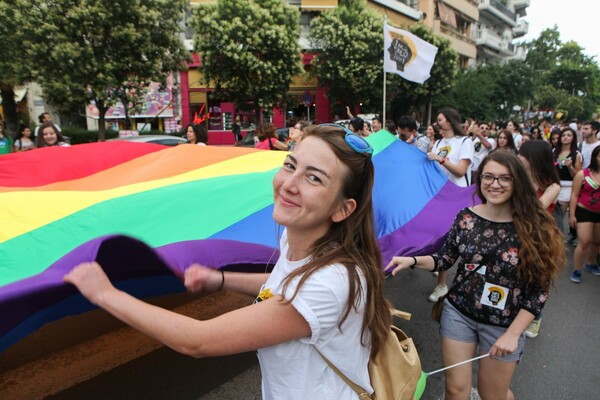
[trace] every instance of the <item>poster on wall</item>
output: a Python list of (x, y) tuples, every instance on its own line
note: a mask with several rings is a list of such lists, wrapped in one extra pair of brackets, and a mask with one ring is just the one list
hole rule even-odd
[[(136, 113), (130, 112), (130, 118), (153, 118), (157, 117), (164, 118), (174, 118), (173, 95), (173, 77), (169, 74), (166, 87), (161, 90), (161, 85), (156, 82), (150, 85), (140, 112)], [(105, 117), (107, 119), (114, 119), (125, 118), (125, 110), (123, 104), (119, 102), (107, 110)], [(88, 116), (97, 119), (99, 118), (99, 112), (94, 102), (87, 106), (87, 112)]]

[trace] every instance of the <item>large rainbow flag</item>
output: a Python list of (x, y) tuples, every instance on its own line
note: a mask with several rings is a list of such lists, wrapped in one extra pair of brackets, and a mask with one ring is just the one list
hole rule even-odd
[[(91, 305), (62, 280), (63, 275), (81, 261), (98, 260), (116, 285), (137, 296), (148, 297), (185, 290), (178, 277), (194, 261), (215, 268), (252, 272), (263, 271), (276, 262), (279, 228), (272, 220), (272, 179), (287, 153), (232, 147), (203, 147), (184, 145), (171, 148), (150, 144), (118, 142), (108, 142), (73, 146), (69, 148), (48, 148), (0, 157), (0, 352), (48, 322), (91, 309)], [(376, 226), (385, 265), (393, 255), (428, 254), (439, 247), (457, 212), (471, 203), (472, 188), (462, 189), (449, 182), (438, 166), (417, 149), (382, 131), (367, 138), (373, 146), (376, 175), (374, 193)]]

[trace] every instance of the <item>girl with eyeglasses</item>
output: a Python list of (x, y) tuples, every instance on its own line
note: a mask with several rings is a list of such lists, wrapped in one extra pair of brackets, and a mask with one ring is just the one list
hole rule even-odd
[(309, 126), (308, 122), (303, 121), (299, 121), (293, 126), (289, 128), (289, 134), (288, 139), (286, 143), (289, 151), (293, 151), (297, 145), (302, 139), (305, 128)]
[(389, 304), (383, 296), (381, 258), (375, 234), (372, 201), (374, 169), (371, 157), (373, 149), (364, 139), (339, 127), (308, 127), (303, 139), (287, 157), (273, 179), (274, 204), (273, 215), (275, 222), (284, 227), (280, 242), (280, 255), (272, 273), (256, 273), (223, 272), (192, 264), (185, 272), (185, 285), (189, 290), (212, 292), (224, 289), (237, 291), (258, 297), (253, 304), (209, 320), (198, 321), (140, 301), (113, 286), (97, 263), (83, 263), (65, 275), (65, 281), (76, 286), (86, 298), (128, 324), (179, 352), (196, 357), (216, 356), (257, 350), (263, 377), (262, 381), (263, 399), (357, 399), (356, 393), (326, 364), (319, 352), (354, 382), (372, 393), (368, 369), (369, 356), (377, 353), (388, 333), (391, 322)]
[[(460, 259), (454, 281), (445, 299), (440, 324), (443, 364), (447, 366), (472, 358), (478, 353), (491, 355), (479, 361), (478, 378), (478, 391), (482, 399), (502, 398), (515, 399), (509, 385), (523, 352), (525, 341), (524, 332), (535, 316), (539, 315), (547, 300), (549, 290), (565, 263), (565, 250), (560, 233), (552, 217), (543, 207), (523, 165), (515, 155), (508, 152), (493, 152), (483, 161), (478, 170), (477, 194), (483, 204), (464, 209), (458, 214), (441, 250), (437, 254), (414, 257), (394, 257), (386, 269), (395, 275), (402, 269), (417, 268), (429, 271), (448, 270)], [(466, 364), (446, 371), (445, 396), (449, 399), (469, 399), (472, 385), (472, 364)]]

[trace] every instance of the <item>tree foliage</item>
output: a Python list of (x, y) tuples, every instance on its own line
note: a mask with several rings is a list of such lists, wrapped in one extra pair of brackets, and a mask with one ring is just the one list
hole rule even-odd
[(500, 119), (505, 120), (509, 118), (514, 106), (524, 107), (531, 95), (533, 89), (532, 78), (533, 73), (530, 67), (522, 61), (511, 61), (504, 64), (489, 65), (485, 64), (459, 72), (454, 87), (444, 96), (440, 96), (434, 103), (436, 108), (444, 106), (451, 105), (455, 108), (465, 117), (471, 117), (475, 119), (491, 121)]
[(562, 110), (570, 118), (588, 119), (596, 109), (600, 100), (600, 70), (596, 61), (583, 53), (583, 48), (573, 41), (562, 43), (558, 29), (555, 25), (553, 28), (542, 31), (539, 37), (527, 43), (528, 52), (526, 61), (530, 65), (534, 72), (535, 95), (533, 97), (533, 107), (540, 109)]
[(366, 7), (366, 1), (360, 0), (341, 1), (338, 7), (324, 13), (312, 20), (309, 40), (312, 48), (316, 55), (312, 63), (312, 71), (319, 79), (319, 84), (328, 88), (328, 97), (331, 103), (338, 108), (363, 103), (362, 111), (375, 111), (381, 108), (382, 99), (383, 69), (383, 18)]
[(396, 75), (388, 74), (388, 87), (395, 87), (392, 91), (392, 99), (390, 103), (390, 110), (394, 120), (413, 111), (420, 112), (424, 106), (428, 105), (430, 101), (448, 92), (453, 86), (457, 68), (458, 54), (452, 48), (449, 40), (435, 34), (429, 28), (422, 24), (415, 24), (410, 27), (409, 31), (420, 38), (430, 43), (438, 48), (435, 60), (430, 73), (430, 78), (422, 84), (407, 81)]
[(196, 34), (195, 39), (195, 48), (201, 59), (200, 70), (207, 85), (214, 87), (216, 96), (236, 103), (240, 107), (253, 107), (259, 116), (261, 108), (270, 109), (285, 94), (293, 77), (302, 71), (300, 61), (300, 49), (298, 44), (299, 30), (299, 12), (282, 0), (220, 0), (215, 4), (198, 7), (195, 11), (193, 22)]
[(20, 45), (28, 33), (21, 29), (19, 22), (19, 9), (15, 8), (12, 1), (0, 0), (0, 14), (2, 17), (0, 24), (0, 91), (2, 98), (2, 104), (7, 127), (8, 131), (14, 134), (17, 130), (17, 105), (15, 102), (15, 86), (23, 84), (28, 81), (31, 77), (32, 66), (30, 62), (26, 62), (26, 58)]
[(35, 80), (41, 84), (46, 99), (60, 110), (94, 101), (100, 112), (100, 140), (104, 139), (105, 122), (104, 117), (106, 110), (118, 100), (122, 101), (126, 109), (140, 103), (146, 93), (145, 88), (152, 82), (165, 82), (170, 72), (179, 70), (187, 56), (180, 37), (178, 24), (183, 19), (184, 0), (131, 0), (117, 3), (106, 0), (56, 0), (48, 1), (14, 0), (14, 8), (21, 30), (27, 33), (21, 44), (25, 62), (31, 63)]

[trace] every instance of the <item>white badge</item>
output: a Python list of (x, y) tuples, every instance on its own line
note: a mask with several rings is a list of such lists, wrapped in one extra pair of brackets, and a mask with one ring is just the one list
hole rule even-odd
[(479, 264), (472, 264), (466, 263), (465, 266), (465, 270), (468, 271), (473, 271), (477, 270), (476, 272), (480, 274), (481, 275), (485, 276), (486, 272), (486, 266), (484, 265), (479, 268)]
[(486, 282), (483, 291), (481, 298), (481, 304), (482, 304), (502, 310), (504, 310), (509, 290), (508, 288), (498, 285), (491, 284)]

